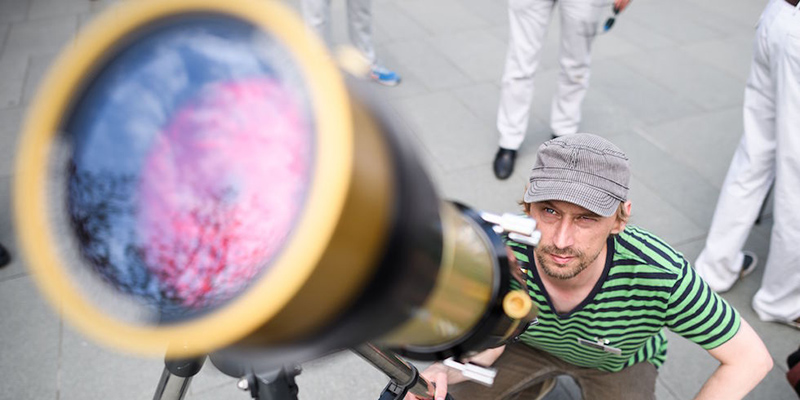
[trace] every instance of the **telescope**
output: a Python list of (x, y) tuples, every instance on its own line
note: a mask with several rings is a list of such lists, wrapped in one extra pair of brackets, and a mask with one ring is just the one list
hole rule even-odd
[(535, 319), (536, 311), (504, 240), (537, 245), (535, 222), (523, 216), (486, 214), (461, 204), (440, 199), (410, 145), (407, 133), (397, 126), (364, 82), (341, 69), (323, 45), (286, 6), (267, 0), (142, 0), (114, 6), (89, 25), (53, 64), (28, 112), (18, 153), (14, 206), (21, 247), (41, 291), (82, 333), (107, 346), (146, 355), (166, 356), (166, 367), (155, 398), (183, 398), (192, 376), (201, 368), (206, 354), (222, 372), (238, 377), (255, 398), (285, 398), (297, 395), (290, 389), (273, 394), (275, 375), (291, 385), (295, 365), (343, 349), (351, 349), (391, 377), (384, 398), (401, 398), (407, 391), (431, 399), (433, 387), (395, 353), (421, 360), (463, 359), (471, 354), (515, 340)]

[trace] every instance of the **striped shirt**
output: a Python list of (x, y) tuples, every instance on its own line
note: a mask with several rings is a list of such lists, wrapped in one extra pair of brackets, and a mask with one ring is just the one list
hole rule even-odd
[[(659, 368), (666, 360), (667, 340), (663, 331), (664, 326), (709, 351), (732, 338), (738, 330), (741, 321), (737, 311), (708, 287), (682, 255), (658, 238), (639, 228), (629, 225), (620, 234), (609, 237), (607, 244), (609, 249), (602, 276), (586, 299), (567, 314), (556, 313), (534, 266), (529, 263), (534, 259), (532, 247), (512, 242), (508, 243), (523, 268), (527, 271), (527, 291), (539, 308), (539, 324), (530, 327), (520, 338), (521, 342), (554, 355), (575, 365), (613, 372), (646, 360)], [(606, 351), (591, 344), (599, 342), (607, 347)]]

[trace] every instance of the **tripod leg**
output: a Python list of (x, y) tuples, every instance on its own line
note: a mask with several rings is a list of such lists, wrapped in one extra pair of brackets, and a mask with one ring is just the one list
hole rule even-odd
[(154, 400), (181, 400), (185, 397), (192, 379), (201, 369), (206, 357), (202, 356), (197, 358), (176, 360), (165, 360), (165, 366), (159, 383), (154, 396)]
[[(246, 382), (246, 390), (250, 391), (252, 398), (258, 400), (297, 400), (299, 389), (295, 381), (295, 377), (300, 374), (302, 370), (300, 366), (291, 366), (291, 365), (279, 369), (260, 373), (250, 373), (242, 380)], [(244, 385), (240, 383), (239, 387), (243, 388)]]

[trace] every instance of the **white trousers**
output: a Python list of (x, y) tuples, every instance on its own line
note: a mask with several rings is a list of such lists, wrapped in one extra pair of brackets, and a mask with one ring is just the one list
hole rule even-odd
[[(360, 51), (371, 65), (376, 64), (376, 57), (372, 41), (371, 0), (347, 0), (347, 7), (348, 29), (349, 38), (353, 46)], [(302, 0), (302, 10), (306, 24), (325, 40), (328, 45), (330, 45), (331, 36), (330, 21), (330, 4), (331, 0)]]
[(500, 135), (499, 146), (508, 149), (518, 149), (523, 141), (528, 125), (531, 103), (534, 91), (534, 76), (539, 64), (542, 49), (553, 9), (558, 5), (560, 17), (560, 36), (558, 88), (552, 103), (551, 126), (553, 133), (557, 135), (577, 133), (581, 117), (581, 105), (589, 85), (591, 53), (591, 44), (599, 29), (601, 16), (611, 13), (613, 0), (509, 0), (509, 17), (510, 29), (508, 50), (502, 82), (497, 124)]
[(771, 0), (762, 14), (757, 31), (751, 72), (745, 89), (744, 106), (744, 133), (732, 161), (722, 189), (705, 246), (694, 267), (715, 291), (728, 290), (736, 280), (743, 261), (742, 248), (770, 187), (774, 180), (774, 220), (768, 257), (761, 286), (753, 300), (753, 307), (761, 319), (767, 321), (787, 321), (800, 317), (800, 13), (784, 0)]

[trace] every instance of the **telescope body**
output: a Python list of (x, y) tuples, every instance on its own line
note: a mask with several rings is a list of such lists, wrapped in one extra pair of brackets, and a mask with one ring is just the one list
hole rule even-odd
[(320, 41), (306, 30), (298, 18), (277, 2), (249, 0), (222, 2), (210, 0), (141, 1), (121, 3), (96, 20), (58, 57), (29, 111), (18, 155), (19, 176), (15, 183), (15, 211), (23, 249), (40, 288), (70, 321), (95, 340), (129, 351), (183, 358), (222, 350), (246, 353), (267, 351), (298, 362), (370, 341), (418, 358), (443, 358), (498, 345), (518, 335), (534, 317), (530, 304), (509, 312), (527, 295), (512, 291), (513, 267), (494, 225), (466, 206), (440, 200), (407, 138), (361, 81), (340, 71)]

